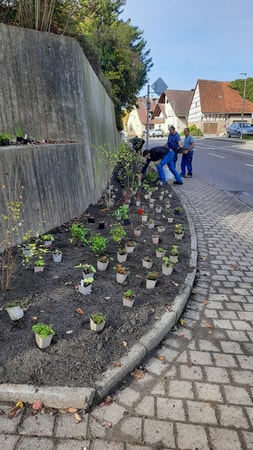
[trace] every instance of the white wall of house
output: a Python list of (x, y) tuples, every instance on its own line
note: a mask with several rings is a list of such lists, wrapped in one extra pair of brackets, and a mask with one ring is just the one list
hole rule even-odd
[(139, 115), (136, 108), (135, 108), (130, 112), (127, 125), (127, 133), (129, 137), (136, 136), (141, 137), (143, 132), (145, 128), (141, 122), (139, 118)]

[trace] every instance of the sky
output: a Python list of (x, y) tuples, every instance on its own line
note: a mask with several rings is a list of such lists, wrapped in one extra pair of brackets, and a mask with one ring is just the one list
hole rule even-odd
[[(229, 0), (127, 0), (123, 12), (119, 18), (125, 21), (130, 19), (132, 25), (143, 31), (143, 38), (147, 42), (146, 49), (150, 49), (150, 55), (153, 61), (153, 66), (148, 76), (150, 86), (160, 77), (167, 84), (168, 89), (179, 90), (187, 90), (194, 89), (198, 79), (225, 81), (231, 81), (245, 77), (239, 73), (247, 73), (247, 77), (253, 77), (253, 0), (242, 0), (238, 2)], [(139, 95), (147, 95), (147, 85), (140, 91)]]

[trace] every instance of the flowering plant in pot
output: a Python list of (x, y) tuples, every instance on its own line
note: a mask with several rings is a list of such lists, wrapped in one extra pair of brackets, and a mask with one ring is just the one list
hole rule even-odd
[(104, 271), (107, 269), (109, 262), (109, 256), (107, 255), (102, 255), (98, 257), (97, 262), (97, 270)]
[(52, 252), (53, 261), (57, 263), (62, 261), (62, 252), (58, 249), (54, 249)]
[(83, 275), (83, 279), (88, 278), (93, 278), (94, 274), (96, 273), (96, 269), (93, 265), (86, 263), (81, 263), (74, 267), (82, 269)]
[(158, 272), (148, 272), (148, 273), (146, 277), (146, 287), (147, 289), (151, 289), (155, 287), (159, 274)]
[(165, 275), (170, 275), (172, 273), (173, 269), (173, 264), (170, 259), (169, 257), (164, 256), (162, 259), (162, 273)]
[(46, 324), (42, 323), (38, 323), (32, 326), (32, 330), (35, 334), (35, 338), (37, 346), (41, 349), (43, 349), (49, 347), (51, 343), (52, 339), (55, 334), (55, 332), (52, 327), (53, 326)]
[(147, 255), (148, 256), (144, 256), (142, 260), (143, 267), (148, 268), (146, 269), (151, 269), (153, 264), (153, 258)]
[(90, 329), (93, 331), (99, 332), (103, 330), (105, 326), (106, 322), (106, 320), (105, 316), (101, 313), (95, 313), (90, 316)]
[(133, 253), (134, 250), (136, 245), (136, 242), (132, 240), (128, 241), (125, 244), (125, 246), (127, 253)]
[(79, 292), (83, 294), (83, 295), (87, 295), (91, 293), (91, 289), (94, 278), (92, 277), (87, 277), (89, 278), (81, 279), (81, 280), (78, 286), (78, 288)]
[(182, 239), (184, 235), (184, 231), (183, 226), (182, 224), (176, 224), (175, 227), (174, 233), (175, 239), (181, 240)]
[(118, 248), (117, 251), (117, 261), (121, 263), (126, 261), (127, 257), (127, 252), (126, 248)]
[(135, 297), (133, 291), (129, 289), (128, 291), (123, 292), (123, 298), (122, 296), (123, 302), (123, 306), (132, 307), (134, 303)]
[(156, 250), (156, 257), (161, 258), (165, 256), (166, 250), (164, 248), (160, 247), (159, 246)]
[(126, 280), (129, 273), (129, 269), (121, 265), (122, 264), (117, 264), (114, 268), (114, 269), (116, 272), (116, 281), (121, 284)]
[(178, 262), (178, 246), (174, 245), (173, 245), (170, 252), (170, 261), (175, 264), (176, 263)]

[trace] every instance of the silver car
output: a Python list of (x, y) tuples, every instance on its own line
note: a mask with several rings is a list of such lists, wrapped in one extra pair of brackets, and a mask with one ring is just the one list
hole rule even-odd
[(227, 135), (229, 138), (232, 137), (251, 136), (253, 136), (253, 126), (246, 122), (233, 122), (227, 129)]

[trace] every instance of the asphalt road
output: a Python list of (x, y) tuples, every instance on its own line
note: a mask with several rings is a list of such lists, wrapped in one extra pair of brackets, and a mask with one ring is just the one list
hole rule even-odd
[[(195, 152), (193, 162), (193, 174), (207, 181), (219, 189), (227, 192), (236, 197), (241, 201), (253, 208), (253, 143), (241, 143), (237, 140), (231, 139), (217, 140), (219, 139), (207, 139), (201, 138), (196, 140), (195, 147)], [(159, 145), (165, 145), (166, 139), (149, 139), (149, 148)], [(177, 170), (180, 171), (180, 160), (180, 155), (177, 164)]]

